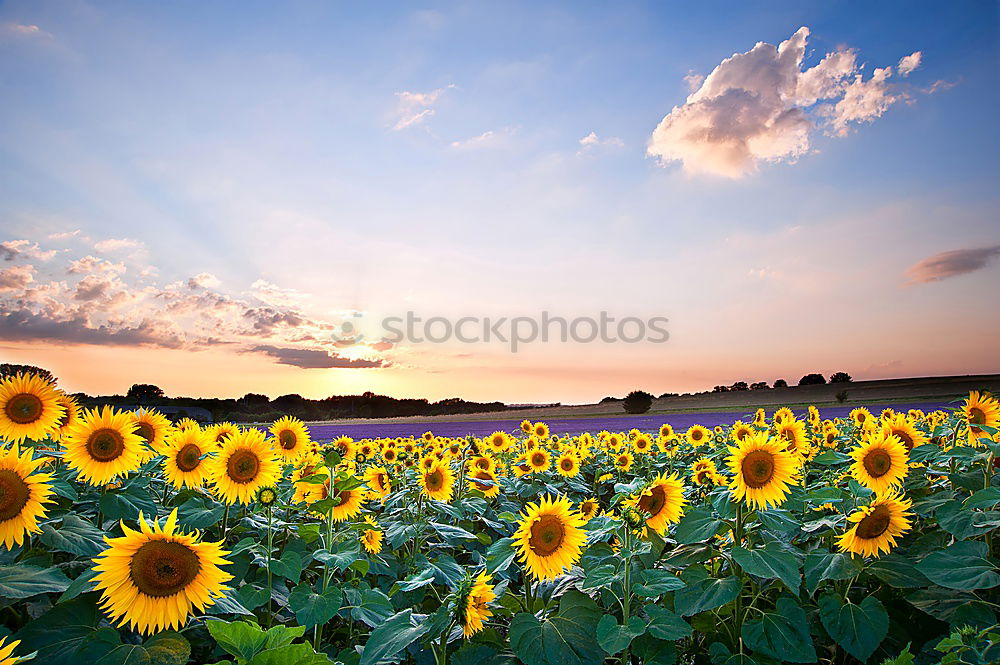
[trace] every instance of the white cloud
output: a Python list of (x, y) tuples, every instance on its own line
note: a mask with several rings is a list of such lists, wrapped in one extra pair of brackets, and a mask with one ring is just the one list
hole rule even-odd
[(502, 147), (516, 131), (516, 128), (509, 127), (498, 130), (488, 130), (479, 135), (465, 139), (452, 141), (450, 145), (453, 149), (464, 150), (470, 150)]
[(922, 59), (922, 51), (916, 51), (910, 55), (905, 56), (899, 60), (897, 68), (900, 76), (905, 77), (907, 76), (919, 67)]
[(34, 269), (32, 265), (19, 265), (4, 270), (0, 270), (0, 291), (19, 291), (28, 287), (33, 281), (33, 277)]
[(24, 239), (0, 242), (0, 257), (6, 261), (11, 261), (20, 256), (36, 260), (47, 261), (54, 257), (57, 252), (56, 250), (41, 250), (38, 244)]
[(0, 35), (25, 39), (52, 39), (51, 33), (41, 29), (38, 25), (30, 24), (21, 24), (14, 22), (4, 22), (0, 24)]
[(128, 238), (112, 238), (99, 241), (94, 244), (94, 248), (101, 252), (111, 252), (124, 249), (135, 249), (143, 247), (143, 243), (137, 240)]
[(598, 147), (602, 146), (618, 148), (624, 147), (624, 142), (619, 137), (611, 137), (602, 139), (596, 132), (592, 131), (578, 141), (581, 147), (577, 154), (582, 155)]
[[(777, 47), (760, 41), (750, 51), (735, 54), (724, 60), (703, 80), (682, 105), (674, 107), (657, 126), (648, 142), (647, 153), (665, 163), (680, 161), (685, 170), (737, 178), (756, 170), (761, 162), (794, 162), (809, 151), (811, 134), (819, 123), (829, 126), (835, 134), (847, 133), (849, 125), (873, 120), (904, 96), (893, 94), (887, 81), (892, 72), (892, 67), (876, 69), (871, 79), (864, 80), (854, 49), (842, 48), (828, 54), (814, 67), (802, 69), (810, 29), (803, 27)], [(686, 79), (690, 84), (697, 80), (689, 75)]]
[(210, 273), (204, 272), (190, 278), (187, 282), (187, 287), (193, 290), (201, 288), (216, 287), (220, 285), (221, 281), (214, 275)]
[(77, 236), (82, 232), (78, 229), (72, 231), (52, 233), (47, 236), (49, 240), (63, 240), (72, 238)]
[(704, 75), (697, 73), (693, 71), (689, 71), (689, 73), (683, 77), (688, 87), (689, 92), (694, 92), (700, 88), (704, 81), (705, 77)]
[(420, 123), (435, 113), (434, 105), (445, 91), (456, 87), (454, 83), (447, 86), (425, 93), (404, 91), (396, 93), (398, 101), (395, 113), (395, 121), (392, 128), (396, 132)]

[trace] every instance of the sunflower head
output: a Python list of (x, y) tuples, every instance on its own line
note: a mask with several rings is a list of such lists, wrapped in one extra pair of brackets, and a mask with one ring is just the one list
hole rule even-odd
[(161, 527), (158, 521), (147, 522), (141, 512), (139, 516), (140, 531), (134, 531), (122, 522), (123, 537), (106, 539), (109, 547), (95, 559), (96, 589), (102, 592), (101, 606), (117, 626), (128, 625), (144, 634), (152, 633), (167, 629), (180, 629), (195, 608), (201, 611), (223, 595), (225, 583), (233, 578), (218, 566), (229, 565), (220, 543), (201, 542), (197, 533), (185, 533), (176, 529), (177, 513), (176, 508)]
[(647, 526), (662, 535), (665, 531), (668, 524), (679, 521), (684, 511), (684, 505), (688, 502), (684, 497), (684, 485), (675, 473), (669, 477), (660, 474), (650, 482), (648, 486), (638, 495), (626, 502), (645, 522)]
[(176, 430), (169, 438), (162, 452), (164, 473), (167, 480), (179, 488), (186, 486), (192, 488), (202, 487), (209, 478), (210, 464), (208, 454), (216, 449), (209, 433), (199, 429), (188, 429), (184, 430)]
[(734, 477), (730, 485), (730, 492), (739, 500), (744, 501), (752, 507), (760, 509), (779, 506), (787, 497), (789, 486), (798, 482), (798, 460), (786, 447), (786, 442), (770, 438), (767, 432), (759, 432), (747, 436), (734, 447), (728, 448), (731, 454), (727, 459), (727, 463)]
[(371, 516), (366, 515), (364, 519), (366, 526), (361, 535), (360, 540), (365, 549), (369, 554), (376, 555), (381, 552), (384, 535), (381, 528)]
[(876, 496), (869, 505), (857, 510), (848, 517), (848, 523), (852, 525), (848, 531), (838, 538), (838, 547), (842, 551), (863, 556), (879, 556), (883, 553), (888, 553), (896, 543), (896, 539), (910, 529), (912, 514), (909, 510), (912, 504), (910, 500), (902, 498), (898, 493), (893, 492), (880, 497)]
[(23, 543), (25, 534), (39, 533), (38, 520), (46, 517), (47, 512), (45, 504), (53, 503), (51, 482), (53, 478), (50, 474), (35, 472), (45, 460), (33, 458), (31, 449), (20, 452), (19, 445), (15, 443), (12, 447), (0, 449), (0, 541), (8, 550)]
[(0, 439), (15, 443), (22, 443), (25, 439), (40, 440), (47, 438), (51, 432), (57, 429), (66, 410), (60, 398), (60, 393), (52, 382), (34, 374), (19, 374), (9, 376), (0, 381)]
[(497, 598), (493, 586), (490, 582), (490, 577), (486, 572), (482, 572), (468, 587), (468, 591), (464, 594), (464, 598), (460, 605), (461, 614), (460, 618), (464, 637), (468, 638), (483, 629), (485, 621), (492, 617), (492, 611), (487, 606)]
[(429, 467), (421, 472), (419, 478), (423, 493), (431, 499), (447, 502), (451, 500), (454, 483), (454, 474), (449, 463), (441, 460), (435, 460)]
[(158, 454), (163, 454), (167, 446), (167, 441), (172, 434), (177, 431), (168, 419), (157, 411), (149, 409), (139, 409), (131, 415), (136, 425), (136, 432), (143, 440), (144, 445), (150, 450)]
[(221, 448), (216, 455), (209, 470), (209, 476), (214, 484), (215, 493), (227, 504), (237, 503), (248, 504), (252, 502), (259, 488), (275, 484), (280, 474), (280, 467), (277, 455), (274, 450), (265, 439), (265, 433), (256, 429), (248, 429), (226, 438)]
[(70, 468), (76, 470), (81, 480), (96, 486), (106, 485), (115, 479), (138, 468), (143, 454), (143, 440), (136, 432), (137, 427), (132, 414), (116, 411), (109, 406), (104, 406), (101, 410), (97, 409), (86, 411), (77, 425), (73, 426), (63, 441), (66, 450), (64, 458)]
[(586, 521), (578, 512), (573, 511), (568, 498), (560, 496), (554, 499), (547, 495), (537, 503), (529, 503), (523, 513), (517, 529), (513, 535), (514, 545), (519, 552), (518, 557), (538, 581), (552, 580), (579, 561), (587, 536), (582, 527)]
[(297, 418), (286, 416), (275, 421), (269, 430), (273, 438), (272, 444), (280, 459), (286, 463), (292, 463), (301, 457), (307, 450), (311, 442), (308, 430), (302, 421)]
[(884, 430), (875, 430), (865, 434), (862, 444), (850, 452), (850, 456), (855, 460), (851, 467), (851, 474), (859, 483), (873, 491), (878, 495), (883, 494), (894, 488), (900, 487), (909, 470), (908, 455), (905, 447), (899, 438)]

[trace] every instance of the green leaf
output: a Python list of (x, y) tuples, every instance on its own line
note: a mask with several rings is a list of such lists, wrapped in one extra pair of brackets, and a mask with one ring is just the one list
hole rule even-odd
[(302, 556), (296, 551), (285, 550), (279, 559), (274, 559), (270, 561), (270, 569), (273, 574), (288, 580), (293, 584), (297, 584), (299, 580), (304, 566)]
[(591, 570), (587, 571), (585, 578), (578, 588), (584, 591), (592, 591), (612, 584), (621, 581), (624, 577), (624, 573), (617, 570), (615, 564), (607, 563), (599, 565)]
[(721, 579), (707, 578), (691, 583), (676, 592), (674, 597), (675, 609), (681, 616), (691, 616), (703, 611), (715, 609), (735, 600), (740, 592), (740, 579), (731, 576)]
[(636, 638), (632, 645), (632, 651), (644, 665), (674, 665), (677, 660), (676, 648), (673, 642), (659, 639), (647, 633)]
[(812, 464), (815, 464), (827, 466), (841, 464), (850, 461), (850, 457), (842, 453), (828, 449), (815, 456), (811, 461)]
[(379, 625), (395, 612), (390, 599), (384, 593), (377, 589), (367, 589), (360, 591), (353, 589), (348, 589), (344, 594), (352, 607), (351, 612), (352, 618), (363, 622), (370, 627), (375, 627)]
[(804, 612), (795, 601), (787, 597), (780, 597), (776, 604), (776, 612), (764, 614), (762, 618), (749, 621), (743, 624), (742, 636), (747, 645), (753, 650), (769, 657), (782, 661), (798, 663), (816, 663), (817, 657), (809, 631), (808, 621)]
[(674, 535), (676, 541), (681, 544), (691, 544), (703, 542), (711, 538), (719, 532), (724, 525), (722, 521), (714, 517), (711, 511), (701, 508), (691, 508), (677, 524)]
[(849, 579), (861, 573), (861, 562), (845, 554), (824, 552), (811, 552), (806, 555), (804, 566), (806, 587), (811, 595), (818, 587), (820, 582), (827, 580), (840, 580)]
[(186, 665), (191, 656), (191, 645), (183, 635), (173, 631), (166, 631), (155, 635), (145, 641), (143, 645), (155, 665)]
[(73, 599), (83, 593), (89, 592), (93, 590), (98, 573), (91, 568), (86, 570), (73, 580), (69, 586), (62, 594), (57, 601), (57, 603), (62, 603)]
[(963, 507), (960, 501), (952, 500), (939, 507), (935, 514), (940, 527), (953, 535), (959, 540), (963, 540), (991, 531), (994, 527), (988, 524), (981, 524), (985, 514)]
[(336, 549), (332, 552), (325, 550), (318, 550), (312, 554), (315, 559), (340, 571), (345, 570), (351, 566), (355, 561), (361, 559), (360, 544), (356, 539), (350, 539), (336, 544)]
[(123, 643), (119, 631), (112, 628), (101, 628), (87, 637), (76, 653), (76, 657), (83, 662), (99, 665), (185, 665), (191, 657), (191, 647), (186, 638), (174, 631), (163, 632), (152, 637), (143, 644)]
[(821, 595), (819, 602), (821, 622), (829, 635), (841, 646), (852, 655), (863, 662), (867, 660), (886, 636), (888, 631), (889, 618), (880, 601), (873, 596), (866, 597), (860, 604), (844, 603), (836, 593), (828, 592)]
[(14, 637), (22, 641), (17, 653), (39, 652), (35, 663), (50, 665), (80, 665), (80, 661), (74, 657), (78, 649), (85, 639), (96, 631), (102, 616), (98, 609), (93, 597), (80, 597), (69, 601), (58, 604), (44, 614), (28, 622)]
[(866, 566), (866, 572), (873, 574), (885, 583), (897, 588), (913, 588), (929, 586), (930, 582), (916, 567), (915, 563), (897, 553), (891, 553), (869, 562)]
[(486, 571), (491, 574), (501, 573), (506, 571), (514, 561), (516, 553), (513, 547), (513, 539), (509, 538), (502, 538), (493, 543), (487, 550), (486, 555)]
[(221, 522), (223, 518), (225, 509), (223, 505), (201, 496), (194, 496), (182, 504), (178, 510), (178, 523), (188, 529), (205, 529)]
[(136, 482), (116, 490), (102, 494), (99, 501), (100, 507), (105, 519), (118, 520), (136, 521), (140, 512), (147, 518), (152, 519), (157, 517), (158, 513), (157, 507), (148, 488), (148, 484)]
[(89, 558), (93, 558), (102, 552), (107, 547), (104, 540), (105, 533), (94, 526), (88, 521), (72, 514), (67, 514), (63, 518), (61, 523), (58, 527), (50, 523), (41, 526), (42, 531), (38, 538), (52, 549)]
[(255, 624), (245, 621), (228, 622), (219, 620), (210, 620), (205, 624), (213, 638), (226, 652), (243, 660), (249, 660), (266, 647), (267, 638), (263, 630)]
[(380, 662), (392, 658), (423, 635), (427, 629), (427, 623), (419, 623), (413, 618), (411, 609), (406, 609), (390, 617), (372, 632), (365, 644), (359, 665), (375, 665)]
[(924, 463), (935, 460), (941, 457), (942, 453), (942, 449), (937, 445), (929, 443), (913, 448), (909, 454), (909, 463)]
[(597, 624), (596, 633), (597, 641), (604, 650), (610, 655), (615, 655), (628, 647), (634, 638), (644, 633), (646, 629), (646, 624), (640, 617), (634, 616), (630, 617), (627, 625), (619, 625), (615, 616), (606, 613)]
[(685, 582), (671, 571), (660, 569), (648, 569), (641, 571), (640, 576), (643, 582), (633, 584), (633, 591), (640, 596), (645, 597), (654, 597), (685, 587)]
[(589, 597), (576, 590), (567, 591), (560, 599), (559, 612), (542, 621), (530, 613), (517, 613), (509, 626), (510, 649), (527, 665), (602, 665), (606, 654), (596, 640), (596, 627), (603, 613)]
[(430, 521), (429, 525), (447, 542), (451, 544), (457, 544), (467, 540), (477, 540), (476, 536), (470, 532), (459, 527)]
[(796, 557), (788, 552), (782, 551), (776, 543), (768, 543), (765, 548), (750, 550), (740, 547), (733, 548), (733, 558), (746, 572), (764, 579), (780, 579), (791, 592), (797, 594), (801, 583), (801, 576), (799, 572), (799, 563)]
[(1000, 488), (992, 487), (979, 490), (963, 502), (964, 508), (982, 509), (991, 508), (1000, 503)]
[(331, 661), (326, 655), (316, 653), (310, 644), (302, 643), (295, 643), (268, 649), (258, 654), (247, 665), (330, 665)]
[(268, 592), (265, 588), (251, 584), (245, 584), (236, 589), (235, 596), (239, 603), (245, 608), (251, 611), (256, 609), (266, 603), (268, 599)]
[(915, 567), (935, 584), (951, 589), (967, 591), (992, 588), (1000, 584), (1000, 575), (992, 562), (987, 559), (986, 544), (981, 542), (962, 541), (956, 542), (942, 550), (932, 553)]
[(693, 631), (691, 625), (678, 615), (665, 608), (653, 604), (645, 606), (644, 610), (650, 618), (648, 633), (654, 637), (665, 640), (672, 641), (690, 637)]
[(405, 592), (409, 592), (427, 585), (433, 584), (435, 572), (432, 568), (425, 568), (419, 572), (397, 583), (399, 590)]
[(297, 622), (301, 625), (310, 628), (319, 624), (324, 624), (335, 616), (341, 607), (344, 596), (338, 587), (331, 587), (321, 593), (316, 593), (310, 584), (303, 582), (294, 588), (288, 598), (289, 606), (295, 614)]
[(49, 592), (63, 592), (70, 586), (71, 582), (58, 568), (41, 568), (28, 565), (19, 564), (8, 566), (0, 566), (0, 596), (10, 599), (22, 599)]

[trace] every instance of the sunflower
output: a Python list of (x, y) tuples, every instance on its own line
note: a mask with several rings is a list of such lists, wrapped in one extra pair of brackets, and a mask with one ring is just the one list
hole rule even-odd
[(527, 462), (533, 472), (537, 473), (547, 471), (551, 465), (550, 454), (545, 448), (538, 448), (531, 451), (527, 456)]
[(507, 451), (510, 447), (512, 442), (510, 436), (504, 432), (496, 431), (489, 436), (485, 442), (487, 448), (496, 453), (501, 453)]
[(281, 461), (285, 463), (293, 463), (303, 455), (310, 442), (309, 431), (300, 419), (289, 416), (284, 416), (273, 423), (269, 430), (273, 438), (273, 446), (280, 457)]
[(979, 438), (983, 431), (979, 426), (996, 427), (1000, 426), (1000, 403), (989, 393), (982, 393), (972, 390), (961, 408), (961, 412), (968, 424), (969, 432), (968, 438), (971, 445), (979, 446)]
[(532, 472), (531, 466), (525, 461), (522, 459), (512, 465), (511, 469), (515, 476), (515, 477), (520, 478)]
[(7, 637), (2, 637), (0, 640), (0, 665), (16, 665), (16, 663), (23, 662), (24, 659), (13, 655), (13, 650), (22, 642), (19, 640), (15, 640), (8, 644), (5, 644)]
[(726, 460), (734, 477), (730, 485), (730, 492), (739, 500), (745, 501), (749, 506), (759, 509), (766, 509), (771, 506), (778, 507), (786, 498), (790, 485), (798, 482), (798, 461), (794, 455), (786, 450), (785, 442), (768, 436), (767, 431), (749, 435), (734, 447), (729, 447), (730, 455)]
[(33, 459), (31, 448), (20, 453), (19, 444), (15, 443), (11, 448), (0, 449), (0, 540), (9, 551), (15, 544), (19, 545), (23, 544), (25, 534), (37, 533), (41, 532), (36, 520), (45, 518), (47, 510), (44, 504), (53, 503), (51, 482), (53, 478), (49, 473), (36, 473), (37, 468), (45, 462), (44, 458)]
[(497, 598), (493, 586), (490, 582), (490, 576), (485, 572), (481, 572), (469, 590), (462, 607), (462, 615), (461, 620), (464, 638), (468, 638), (483, 629), (485, 621), (491, 617), (492, 613), (487, 605)]
[(482, 470), (490, 472), (495, 472), (496, 468), (496, 461), (488, 455), (484, 455), (473, 458), (468, 465), (470, 470)]
[(136, 425), (136, 432), (143, 440), (145, 446), (156, 454), (164, 454), (167, 446), (167, 438), (176, 430), (167, 418), (155, 410), (145, 409), (140, 409), (130, 414)]
[(332, 491), (330, 490), (329, 481), (323, 486), (324, 494), (328, 494), (338, 503), (331, 508), (331, 518), (335, 521), (339, 522), (354, 518), (361, 512), (365, 498), (365, 491), (363, 486), (337, 489), (337, 480), (335, 478)]
[(679, 521), (684, 511), (684, 506), (687, 502), (683, 495), (684, 485), (675, 473), (669, 477), (661, 473), (638, 495), (629, 500), (628, 504), (645, 518), (646, 526), (652, 529), (661, 535), (665, 532), (667, 525)]
[(631, 469), (634, 459), (632, 454), (624, 451), (623, 453), (617, 454), (614, 459), (614, 465), (616, 469), (623, 472), (627, 472)]
[(896, 436), (903, 444), (908, 453), (916, 447), (927, 443), (928, 439), (905, 415), (900, 414), (891, 418), (883, 424), (882, 428), (884, 433)]
[(102, 592), (101, 605), (113, 622), (120, 626), (128, 625), (144, 634), (170, 629), (180, 629), (194, 608), (202, 611), (224, 595), (224, 584), (233, 577), (218, 567), (231, 564), (224, 557), (229, 553), (222, 549), (222, 543), (200, 542), (198, 532), (186, 533), (176, 530), (177, 512), (175, 508), (162, 528), (157, 520), (148, 524), (143, 515), (139, 515), (140, 531), (134, 531), (122, 522), (121, 527), (125, 535), (118, 538), (105, 538), (109, 547), (95, 559), (96, 589)]
[(163, 453), (164, 457), (163, 464), (165, 478), (179, 489), (183, 487), (196, 488), (203, 487), (209, 476), (210, 464), (205, 455), (216, 448), (210, 433), (200, 430), (189, 429), (178, 431), (171, 436)]
[(132, 413), (116, 411), (105, 405), (101, 411), (95, 409), (86, 411), (79, 422), (68, 433), (63, 442), (66, 449), (64, 458), (70, 468), (77, 471), (80, 479), (96, 486), (105, 485), (118, 477), (138, 468), (142, 454), (143, 438), (135, 432), (136, 426)]
[(454, 482), (454, 475), (450, 465), (445, 461), (436, 460), (429, 469), (425, 469), (420, 473), (419, 480), (423, 493), (431, 499), (447, 502), (451, 500)]
[(198, 421), (188, 417), (183, 417), (174, 423), (174, 427), (178, 429), (187, 429), (196, 428), (201, 429), (201, 426)]
[(233, 423), (229, 422), (223, 422), (212, 425), (205, 429), (211, 441), (217, 446), (221, 446), (225, 439), (230, 436), (239, 432), (241, 428)]
[(633, 441), (633, 447), (636, 453), (646, 453), (651, 450), (653, 443), (652, 437), (644, 433), (640, 433)]
[(382, 451), (381, 455), (384, 462), (391, 464), (395, 463), (398, 459), (398, 449), (394, 446), (386, 446)]
[(226, 504), (238, 503), (247, 504), (252, 502), (258, 490), (262, 487), (276, 484), (280, 476), (281, 469), (275, 452), (265, 439), (265, 433), (256, 429), (248, 429), (226, 438), (216, 456), (212, 461), (209, 472), (214, 485), (214, 491)]
[(534, 436), (541, 440), (544, 440), (549, 437), (549, 428), (547, 424), (543, 422), (536, 422), (532, 427), (533, 432)]
[(430, 442), (434, 440), (434, 436), (432, 432), (431, 431), (427, 431), (423, 433), (422, 437), (425, 442)]
[(304, 478), (317, 475), (325, 479), (329, 479), (330, 471), (318, 461), (313, 461), (292, 472), (291, 480), (295, 489), (292, 499), (293, 503), (303, 503), (310, 504), (320, 500), (326, 496), (328, 481), (320, 482), (303, 482)]
[(868, 409), (863, 407), (859, 407), (854, 409), (850, 412), (850, 416), (856, 427), (861, 428), (869, 421), (872, 419), (872, 415)]
[(522, 515), (517, 529), (513, 535), (515, 549), (519, 550), (518, 557), (538, 581), (552, 580), (574, 565), (580, 559), (582, 546), (586, 543), (587, 536), (582, 527), (586, 522), (583, 516), (572, 510), (568, 498), (561, 496), (554, 499), (547, 495), (537, 503), (528, 503)]
[(384, 536), (381, 528), (371, 516), (365, 515), (364, 520), (368, 528), (364, 529), (360, 538), (361, 543), (369, 554), (376, 555), (380, 553), (382, 549)]
[(594, 517), (600, 511), (600, 506), (598, 500), (595, 498), (586, 498), (580, 502), (578, 510), (582, 517), (587, 521)]
[(353, 439), (347, 436), (340, 436), (331, 443), (332, 448), (337, 451), (344, 460), (354, 459), (356, 455), (357, 447)]
[(831, 425), (824, 427), (822, 437), (824, 445), (831, 448), (836, 448), (838, 444), (836, 440), (841, 434), (837, 427), (831, 424)]
[(772, 421), (775, 425), (779, 425), (789, 420), (794, 420), (795, 418), (794, 412), (789, 407), (781, 407), (775, 411)]
[(793, 418), (784, 418), (776, 427), (776, 439), (786, 442), (786, 450), (804, 457), (808, 455), (809, 447), (804, 423)]
[(688, 429), (685, 435), (686, 439), (690, 445), (697, 447), (707, 442), (711, 437), (711, 431), (701, 425), (696, 424)]
[(674, 436), (674, 431), (672, 425), (665, 423), (660, 426), (659, 431), (659, 436), (663, 438), (668, 439)]
[(493, 472), (480, 469), (471, 471), (467, 478), (469, 486), (483, 493), (484, 497), (491, 498), (500, 494), (500, 487), (497, 481), (497, 477)]
[(58, 420), (55, 427), (49, 433), (50, 438), (54, 441), (59, 441), (68, 433), (72, 426), (80, 421), (80, 408), (76, 400), (72, 397), (58, 390), (57, 400), (65, 408), (64, 412)]
[(855, 461), (850, 470), (853, 477), (864, 486), (881, 495), (901, 485), (909, 470), (908, 455), (905, 447), (898, 437), (883, 431), (875, 431), (865, 437), (863, 443), (849, 453)]
[(736, 421), (730, 431), (730, 437), (735, 442), (740, 442), (747, 436), (754, 433), (754, 429), (751, 425), (738, 421)]
[(0, 439), (19, 444), (26, 439), (42, 440), (48, 437), (49, 432), (58, 428), (65, 409), (59, 398), (59, 392), (54, 384), (34, 374), (19, 374), (0, 380)]
[(766, 411), (762, 408), (758, 408), (755, 413), (754, 420), (754, 425), (758, 426), (762, 426), (766, 425)]
[(883, 553), (888, 553), (896, 543), (896, 538), (910, 530), (913, 514), (907, 510), (912, 506), (911, 500), (902, 498), (900, 494), (893, 492), (873, 499), (869, 505), (854, 512), (847, 519), (853, 526), (844, 534), (838, 538), (838, 546), (841, 551), (859, 555), (877, 557)]
[(377, 498), (385, 498), (392, 490), (390, 478), (386, 469), (381, 466), (372, 466), (365, 470), (363, 478), (371, 495)]
[(565, 477), (575, 477), (580, 472), (580, 461), (577, 455), (570, 451), (566, 451), (556, 461), (556, 468), (559, 474)]

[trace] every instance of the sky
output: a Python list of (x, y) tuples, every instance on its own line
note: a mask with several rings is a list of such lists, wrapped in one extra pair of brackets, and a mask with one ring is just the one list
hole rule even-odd
[[(0, 2), (0, 360), (46, 366), (68, 391), (123, 394), (132, 383), (154, 383), (173, 396), (381, 394), (530, 403), (583, 403), (641, 388), (656, 394), (846, 370), (856, 379), (1000, 372), (998, 168), (998, 8), (994, 2), (581, 3), (73, 2)], [(577, 339), (537, 339), (512, 346), (512, 318), (523, 335), (544, 315), (579, 323)], [(429, 337), (392, 335), (385, 320), (408, 314), (433, 322)], [(630, 322), (618, 335), (588, 341), (587, 329), (601, 314)]]

